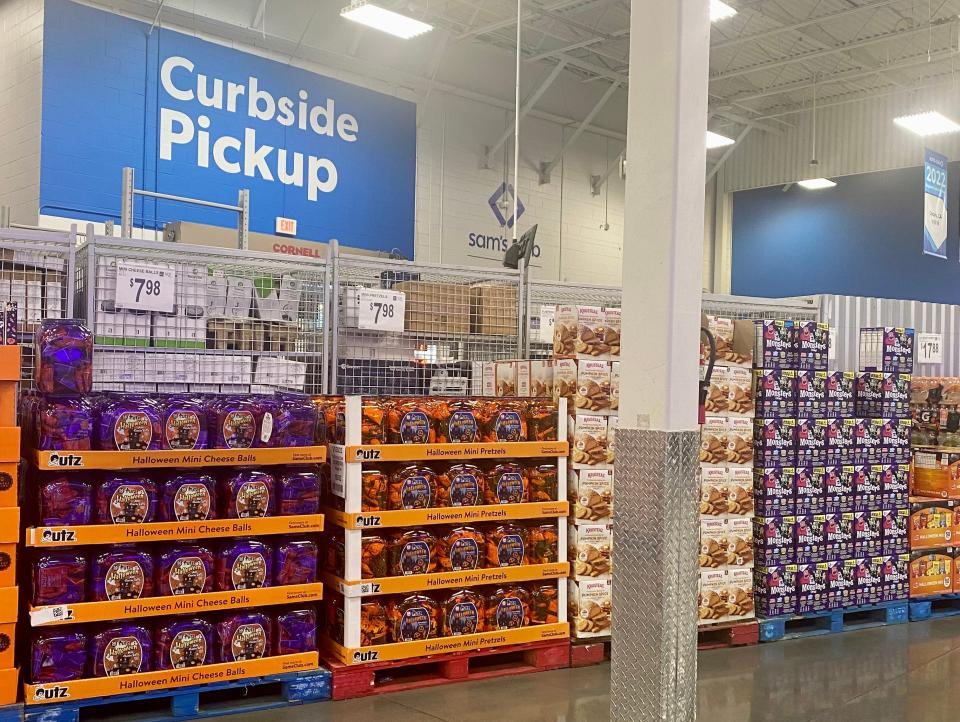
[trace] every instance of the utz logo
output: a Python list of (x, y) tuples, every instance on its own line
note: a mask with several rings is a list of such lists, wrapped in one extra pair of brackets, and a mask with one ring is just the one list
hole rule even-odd
[(354, 652), (352, 658), (355, 663), (364, 662), (377, 661), (379, 658), (379, 653), (375, 650), (367, 650), (363, 651), (358, 651)]
[(51, 454), (48, 460), (48, 465), (51, 467), (62, 468), (72, 467), (74, 468), (83, 466), (83, 460), (81, 456), (73, 454)]
[(53, 543), (76, 542), (76, 535), (75, 531), (67, 529), (45, 529), (41, 536), (41, 543)]
[(43, 687), (39, 687), (34, 691), (34, 700), (47, 700), (64, 699), (69, 698), (69, 688), (65, 686), (61, 686), (57, 686)]

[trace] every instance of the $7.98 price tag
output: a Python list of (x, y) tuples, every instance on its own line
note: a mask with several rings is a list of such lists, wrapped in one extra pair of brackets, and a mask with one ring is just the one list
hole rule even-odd
[(938, 333), (918, 333), (916, 337), (917, 355), (916, 363), (939, 364), (943, 364), (943, 335)]
[(117, 284), (115, 302), (117, 307), (126, 310), (154, 311), (172, 314), (174, 310), (176, 272), (174, 268), (142, 262), (118, 261), (116, 266), (117, 272)]
[(363, 288), (359, 290), (358, 324), (359, 328), (384, 331), (404, 332), (405, 300), (404, 292)]

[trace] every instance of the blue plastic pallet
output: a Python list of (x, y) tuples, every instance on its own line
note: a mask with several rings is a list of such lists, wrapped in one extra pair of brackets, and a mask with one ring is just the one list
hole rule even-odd
[[(136, 713), (138, 722), (161, 722), (173, 720), (188, 720), (279, 708), (291, 705), (328, 700), (331, 696), (331, 674), (326, 668), (304, 672), (282, 674), (148, 692), (93, 698), (70, 702), (23, 706), (21, 722), (78, 722), (82, 711), (85, 719), (104, 719), (114, 715)], [(5, 718), (0, 711), (0, 722), (16, 722)]]
[(23, 722), (23, 709), (25, 707), (21, 704), (10, 705), (0, 706), (0, 722)]
[(908, 601), (904, 600), (862, 606), (816, 612), (799, 616), (789, 616), (759, 619), (760, 641), (767, 642), (845, 632), (860, 629), (886, 625), (906, 623), (910, 617)]
[(960, 594), (944, 594), (915, 600), (911, 599), (909, 603), (909, 613), (910, 621), (925, 621), (929, 619), (941, 618), (960, 615)]

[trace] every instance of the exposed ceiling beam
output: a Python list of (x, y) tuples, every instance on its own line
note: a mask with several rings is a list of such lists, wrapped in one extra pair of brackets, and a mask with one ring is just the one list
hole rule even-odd
[(707, 174), (706, 182), (709, 183), (738, 146), (753, 129), (755, 124), (748, 124), (740, 133), (735, 140), (734, 144), (729, 145)]
[(541, 60), (557, 53), (565, 53), (574, 50), (588, 47), (598, 43), (615, 39), (619, 39), (629, 35), (629, 28), (625, 28), (603, 37), (599, 36), (593, 37), (558, 48), (548, 51), (542, 52), (530, 57), (526, 58), (527, 61), (536, 61)]
[(253, 19), (250, 24), (250, 28), (260, 28), (264, 18), (264, 13), (266, 8), (267, 0), (260, 0)]
[(540, 180), (541, 184), (548, 183), (551, 171), (562, 158), (565, 153), (570, 147), (574, 145), (583, 133), (612, 96), (619, 86), (619, 82), (614, 81), (608, 88), (604, 94), (597, 102), (588, 114), (579, 124), (571, 136), (565, 141), (556, 157), (552, 160), (546, 163), (542, 163), (540, 169)]
[[(515, 15), (506, 17), (506, 19), (494, 22), (472, 29), (458, 36), (458, 40), (490, 33), (499, 30), (512, 27), (516, 24), (517, 20)], [(521, 15), (521, 22), (527, 22), (542, 16), (543, 12), (552, 12), (561, 11), (569, 7), (583, 3), (583, 0), (561, 0), (543, 8), (526, 12)]]

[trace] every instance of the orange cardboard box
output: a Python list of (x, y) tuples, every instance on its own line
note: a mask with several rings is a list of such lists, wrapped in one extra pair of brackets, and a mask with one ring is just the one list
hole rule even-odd
[(909, 576), (909, 593), (911, 598), (929, 596), (940, 595), (953, 592), (954, 553), (952, 548), (933, 551), (926, 551), (912, 552), (911, 556)]
[(0, 587), (0, 623), (16, 622), (18, 618), (18, 587), (13, 586), (7, 587)]
[(10, 462), (6, 463), (0, 463), (0, 507), (18, 507), (18, 482), (19, 464), (15, 462)]
[(19, 345), (5, 345), (0, 347), (0, 382), (7, 381), (17, 382), (20, 380), (21, 368), (21, 355)]
[(20, 514), (20, 509), (15, 506), (13, 507), (0, 507), (0, 546), (4, 543), (18, 543), (20, 536), (19, 532)]
[(15, 703), (18, 695), (19, 677), (19, 670), (15, 668), (0, 669), (0, 705), (7, 705)]
[(0, 381), (0, 426), (16, 426), (16, 395), (17, 383), (9, 381)]
[(914, 451), (911, 469), (911, 494), (919, 496), (940, 498), (944, 499), (953, 498), (960, 498), (960, 454), (954, 454), (943, 452), (921, 451)]
[(929, 549), (950, 546), (956, 533), (956, 525), (958, 510), (953, 501), (939, 500), (911, 504), (909, 532), (910, 549)]
[(15, 462), (19, 461), (20, 455), (20, 428), (15, 426), (0, 426), (0, 462)]
[(0, 669), (13, 667), (15, 659), (14, 655), (15, 643), (16, 622), (0, 623)]
[(0, 543), (0, 587), (13, 587), (16, 583), (16, 543)]

